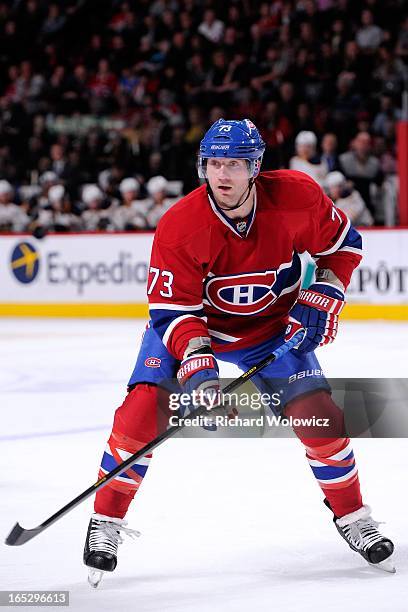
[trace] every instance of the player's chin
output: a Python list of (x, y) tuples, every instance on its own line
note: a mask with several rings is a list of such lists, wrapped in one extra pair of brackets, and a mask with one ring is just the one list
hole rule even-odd
[(230, 207), (234, 206), (235, 202), (234, 196), (232, 193), (219, 190), (217, 190), (216, 194), (218, 201), (222, 203), (223, 205), (227, 207), (232, 206)]

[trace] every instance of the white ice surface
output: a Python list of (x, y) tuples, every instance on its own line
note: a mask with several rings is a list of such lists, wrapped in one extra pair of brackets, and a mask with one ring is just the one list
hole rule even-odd
[[(0, 543), (0, 590), (19, 589), (70, 590), (70, 610), (110, 611), (239, 612), (247, 611), (332, 612), (393, 612), (408, 611), (407, 440), (354, 440), (365, 502), (372, 504), (374, 518), (387, 521), (382, 530), (396, 541), (397, 574), (389, 575), (370, 568), (339, 538), (297, 439), (172, 439), (158, 449), (142, 489), (128, 514), (129, 524), (143, 533), (141, 539), (127, 541), (120, 549), (119, 564), (115, 574), (106, 576), (97, 591), (86, 584), (86, 569), (82, 564), (82, 549), (92, 504), (90, 499), (39, 536), (22, 547), (11, 548)], [(26, 528), (34, 527), (95, 481), (99, 460), (110, 428), (114, 408), (120, 404), (136, 353), (142, 325), (136, 321), (0, 320), (0, 413), (0, 533), (2, 540), (17, 520)], [(320, 362), (328, 376), (406, 376), (408, 324), (343, 323), (336, 343), (319, 351)], [(229, 366), (223, 368), (223, 374), (234, 376), (237, 370)]]

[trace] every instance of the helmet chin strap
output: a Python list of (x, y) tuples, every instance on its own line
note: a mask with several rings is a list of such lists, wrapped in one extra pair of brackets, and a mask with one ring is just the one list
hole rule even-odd
[[(254, 178), (250, 178), (248, 183), (247, 194), (243, 201), (238, 200), (237, 204), (231, 207), (222, 207), (217, 201), (210, 186), (208, 179), (206, 179), (207, 189), (210, 196), (216, 204), (219, 209), (223, 211), (231, 211), (236, 210), (242, 206), (247, 201), (250, 196), (255, 180)], [(244, 192), (241, 197), (245, 196), (245, 192)]]

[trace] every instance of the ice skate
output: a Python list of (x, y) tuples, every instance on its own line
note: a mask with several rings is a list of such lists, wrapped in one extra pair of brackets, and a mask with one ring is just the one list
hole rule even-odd
[[(391, 556), (394, 550), (394, 545), (392, 541), (381, 534), (378, 529), (379, 522), (372, 519), (371, 514), (371, 508), (364, 504), (360, 509), (356, 511), (339, 518), (334, 516), (333, 520), (338, 531), (342, 538), (346, 540), (352, 550), (359, 553), (371, 566), (377, 569), (391, 573), (395, 573), (396, 569)], [(328, 500), (324, 500), (327, 507), (331, 508)]]
[(92, 516), (89, 523), (83, 555), (84, 564), (89, 567), (88, 582), (94, 589), (98, 586), (102, 579), (104, 572), (111, 572), (115, 570), (117, 563), (117, 555), (118, 545), (123, 543), (122, 533), (134, 537), (140, 536), (140, 532), (128, 528), (126, 520), (106, 516), (94, 513)]

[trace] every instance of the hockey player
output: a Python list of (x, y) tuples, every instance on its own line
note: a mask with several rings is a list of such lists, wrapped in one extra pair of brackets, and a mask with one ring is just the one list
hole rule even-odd
[[(393, 551), (393, 543), (379, 532), (369, 507), (362, 502), (358, 473), (350, 440), (344, 433), (343, 415), (332, 399), (329, 387), (314, 352), (317, 347), (332, 342), (337, 335), (338, 319), (352, 272), (361, 259), (361, 238), (343, 212), (337, 210), (315, 181), (301, 172), (283, 170), (260, 173), (264, 144), (254, 124), (250, 120), (230, 121), (220, 119), (208, 131), (201, 142), (197, 170), (206, 183), (183, 198), (166, 213), (158, 225), (152, 249), (148, 293), (151, 320), (147, 328), (124, 403), (116, 410), (112, 431), (102, 461), (99, 476), (104, 475), (155, 437), (166, 421), (166, 385), (175, 375), (186, 392), (201, 391), (207, 395), (219, 389), (217, 357), (246, 369), (269, 354), (303, 326), (308, 332), (298, 348), (263, 370), (252, 379), (261, 392), (274, 393), (274, 379), (279, 376), (281, 389), (281, 411), (285, 416), (330, 418), (331, 426), (328, 434), (319, 428), (294, 428), (305, 448), (308, 461), (325, 497), (325, 503), (333, 512), (336, 528), (349, 545), (373, 565), (386, 564)], [(103, 571), (115, 570), (121, 532), (128, 532), (124, 516), (145, 475), (151, 456), (146, 456), (97, 493), (85, 545), (84, 562), (91, 570), (91, 583), (97, 586)], [(301, 269), (299, 254), (307, 250), (317, 261), (316, 282), (307, 290), (300, 291)]]

